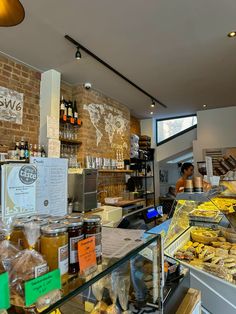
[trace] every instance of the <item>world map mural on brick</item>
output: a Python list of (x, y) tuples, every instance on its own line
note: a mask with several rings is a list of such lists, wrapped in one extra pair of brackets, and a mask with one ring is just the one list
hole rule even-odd
[(129, 120), (127, 120), (124, 116), (122, 111), (120, 110), (105, 104), (98, 104), (93, 103), (89, 104), (85, 104), (83, 105), (83, 109), (88, 111), (91, 123), (92, 123), (96, 131), (96, 135), (97, 145), (98, 146), (102, 139), (104, 130), (99, 129), (99, 124), (102, 122), (105, 126), (105, 131), (107, 134), (111, 145), (113, 142), (114, 135), (117, 134), (121, 136), (125, 133), (129, 124)]

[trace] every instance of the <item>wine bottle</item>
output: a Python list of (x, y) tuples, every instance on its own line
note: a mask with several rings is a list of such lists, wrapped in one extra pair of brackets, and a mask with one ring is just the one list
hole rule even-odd
[(60, 105), (60, 119), (63, 119), (63, 117), (66, 113), (66, 110), (65, 103), (62, 95)]
[(70, 101), (68, 103), (67, 116), (70, 120), (71, 117), (73, 117), (73, 115), (72, 102)]
[(41, 150), (41, 157), (46, 157), (46, 152), (44, 146), (45, 145), (42, 145)]
[(20, 160), (24, 160), (25, 158), (25, 143), (23, 138), (21, 139), (20, 150)]
[(24, 152), (24, 158), (27, 160), (29, 160), (29, 148), (27, 140), (25, 143)]
[(69, 102), (64, 100), (65, 106), (65, 113), (63, 119), (65, 122), (67, 121), (68, 117), (69, 103)]
[(77, 125), (78, 121), (78, 117), (77, 104), (75, 100), (74, 102), (74, 109), (73, 107), (74, 111), (74, 113), (73, 111), (75, 125)]

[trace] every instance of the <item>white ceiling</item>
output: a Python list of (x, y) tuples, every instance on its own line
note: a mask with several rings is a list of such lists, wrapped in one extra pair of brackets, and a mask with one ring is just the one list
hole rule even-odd
[(133, 114), (139, 117), (150, 117), (150, 100), (92, 59), (83, 53), (83, 57), (79, 62), (74, 59), (75, 47), (64, 39), (64, 35), (68, 34), (90, 50), (109, 63), (118, 70), (167, 105), (167, 110), (158, 106), (155, 114), (161, 117), (194, 113), (202, 108), (202, 104), (207, 104), (208, 108), (212, 108), (236, 105), (235, 83), (236, 79), (236, 39), (230, 39), (225, 35), (230, 31), (236, 29), (236, 0), (230, 0), (115, 0), (22, 0), (26, 13), (26, 17), (23, 23), (15, 27), (9, 28), (0, 28), (0, 51), (16, 58), (42, 71), (54, 68), (61, 72), (63, 80), (73, 84), (91, 82), (94, 88), (124, 103), (131, 109)]

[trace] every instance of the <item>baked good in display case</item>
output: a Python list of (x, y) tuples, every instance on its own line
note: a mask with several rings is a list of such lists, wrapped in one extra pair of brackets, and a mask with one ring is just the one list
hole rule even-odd
[[(185, 192), (184, 199), (186, 200), (181, 200), (181, 193), (177, 197), (178, 201), (167, 236), (167, 240), (165, 244), (167, 255), (173, 256), (179, 260), (196, 268), (225, 280), (236, 285), (236, 234), (235, 229), (230, 226), (230, 221), (227, 220), (228, 214), (234, 215), (236, 207), (236, 198), (231, 197), (227, 198), (217, 196), (211, 199), (206, 196), (204, 200), (204, 193), (201, 195), (192, 195), (188, 197), (192, 200), (188, 200)], [(180, 220), (184, 217), (184, 222)], [(175, 230), (178, 234), (173, 234)], [(184, 224), (185, 230), (182, 229)]]
[(236, 283), (236, 243), (232, 243), (227, 241), (220, 231), (216, 232), (208, 229), (200, 228), (194, 228), (191, 232), (191, 240), (187, 242), (177, 250), (174, 254), (175, 257), (188, 263), (193, 266), (194, 266), (211, 273), (232, 283)]

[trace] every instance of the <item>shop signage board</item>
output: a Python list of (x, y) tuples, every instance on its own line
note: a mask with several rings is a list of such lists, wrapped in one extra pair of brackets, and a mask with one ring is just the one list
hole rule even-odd
[(0, 86), (0, 120), (11, 122), (18, 124), (22, 124), (23, 112), (23, 93), (19, 93), (10, 89)]
[(29, 306), (36, 302), (40, 297), (54, 290), (61, 289), (61, 278), (59, 269), (57, 269), (52, 271), (34, 279), (25, 282), (25, 306)]
[(23, 165), (15, 164), (8, 164), (1, 167), (2, 171), (1, 186), (1, 193), (2, 215), (3, 219), (7, 219), (11, 217), (20, 216), (26, 216), (36, 214), (36, 183), (38, 174), (35, 166), (27, 164)]
[(31, 157), (30, 161), (32, 165), (36, 166), (38, 174), (37, 184), (36, 189), (36, 209), (39, 214), (49, 214), (57, 216), (62, 216), (67, 214), (67, 191), (68, 169), (68, 159), (51, 158)]
[(9, 308), (10, 306), (10, 299), (9, 282), (9, 277), (7, 272), (0, 275), (0, 310), (4, 310)]

